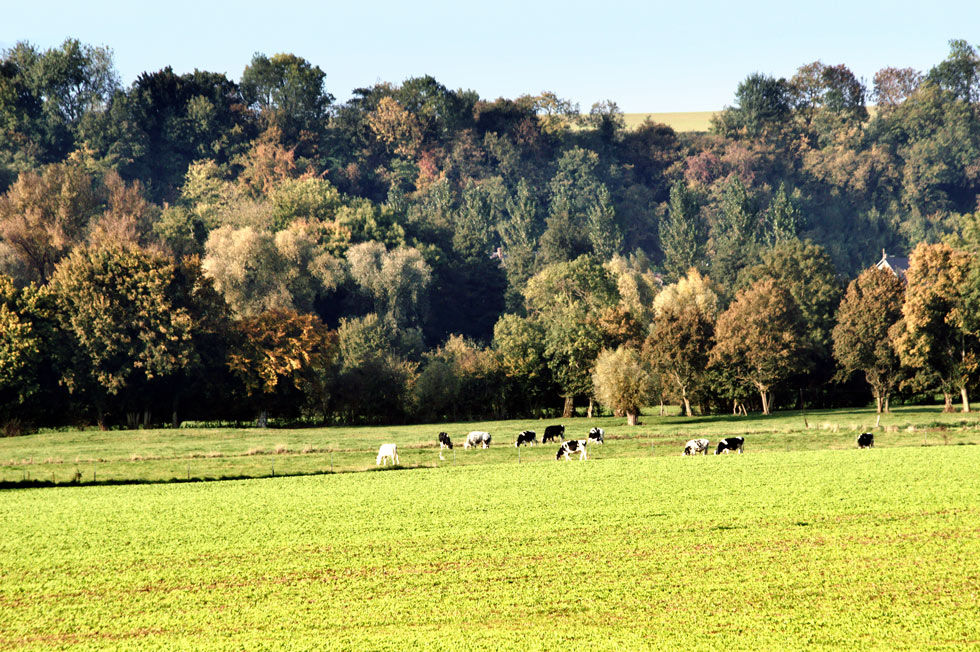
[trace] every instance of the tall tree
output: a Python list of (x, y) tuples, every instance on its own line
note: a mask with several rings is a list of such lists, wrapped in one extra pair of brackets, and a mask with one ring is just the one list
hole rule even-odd
[(275, 126), (281, 130), (288, 142), (296, 142), (302, 131), (317, 135), (325, 126), (324, 121), (327, 110), (334, 98), (325, 88), (325, 73), (317, 66), (294, 54), (281, 53), (268, 57), (261, 53), (256, 53), (241, 75), (241, 92), (246, 104), (258, 112), (267, 126)]
[(575, 396), (591, 395), (593, 370), (597, 355), (604, 348), (606, 335), (598, 320), (604, 308), (617, 305), (619, 298), (614, 279), (610, 273), (589, 256), (582, 256), (568, 263), (557, 263), (544, 268), (529, 281), (524, 293), (529, 314), (534, 318), (540, 320), (545, 330), (545, 356), (550, 370), (560, 389), (560, 394), (565, 400), (564, 416), (572, 416)]
[(199, 363), (194, 338), (198, 321), (206, 318), (204, 311), (213, 310), (216, 304), (199, 270), (178, 268), (172, 261), (132, 249), (108, 247), (95, 249), (77, 249), (57, 267), (48, 285), (58, 304), (60, 325), (73, 339), (74, 361), (63, 377), (68, 390), (88, 398), (101, 426), (111, 400), (128, 412), (147, 410), (154, 394), (146, 386), (156, 387)]
[(837, 323), (833, 329), (833, 351), (843, 373), (849, 375), (857, 371), (863, 371), (875, 397), (877, 413), (888, 412), (889, 395), (898, 387), (901, 372), (899, 360), (888, 332), (902, 317), (902, 305), (904, 297), (904, 284), (893, 272), (871, 267), (850, 283), (837, 311)]
[(89, 221), (99, 211), (100, 201), (94, 181), (80, 166), (69, 164), (53, 164), (45, 167), (40, 174), (33, 172), (23, 173), (7, 193), (0, 198), (0, 234), (31, 273), (29, 280), (45, 283), (53, 271), (55, 264), (69, 252), (71, 248), (83, 240)]
[(643, 364), (640, 354), (635, 349), (620, 347), (614, 350), (606, 349), (601, 352), (596, 360), (593, 378), (595, 394), (599, 402), (617, 412), (625, 413), (628, 425), (632, 426), (637, 425), (641, 408), (650, 400), (653, 387), (653, 379)]
[(980, 343), (970, 328), (969, 304), (962, 293), (972, 260), (970, 255), (943, 244), (933, 245), (922, 243), (915, 248), (910, 257), (906, 279), (908, 284), (902, 311), (905, 327), (895, 344), (903, 363), (911, 367), (925, 369), (935, 374), (945, 398), (945, 411), (952, 411), (952, 395), (957, 392), (961, 395), (963, 412), (970, 412), (968, 384), (978, 367)]
[(271, 310), (236, 322), (236, 343), (229, 355), (229, 367), (241, 380), (259, 412), (259, 426), (266, 427), (268, 407), (278, 392), (290, 388), (304, 392), (314, 405), (325, 412), (326, 388), (328, 384), (327, 374), (336, 354), (336, 335), (332, 333), (313, 315), (301, 315), (291, 310)]
[(398, 247), (389, 251), (381, 243), (367, 242), (352, 246), (346, 255), (352, 279), (373, 299), (377, 313), (390, 319), (393, 324), (404, 326), (417, 323), (424, 311), (422, 303), (432, 276), (431, 269), (418, 250), (412, 247)]
[(706, 266), (706, 248), (708, 237), (708, 227), (701, 214), (697, 195), (681, 181), (671, 187), (666, 218), (660, 223), (660, 239), (664, 257), (664, 267), (670, 279), (679, 279), (691, 268), (703, 270)]
[(720, 307), (718, 294), (710, 280), (692, 268), (684, 278), (666, 287), (654, 300), (655, 319), (644, 347), (644, 352), (666, 387), (677, 395), (686, 416), (692, 416), (691, 401), (698, 393), (705, 382), (710, 352), (713, 343), (714, 329)]
[(764, 279), (737, 293), (735, 300), (719, 318), (716, 327), (716, 344), (711, 353), (711, 363), (717, 366), (729, 367), (740, 380), (753, 386), (760, 396), (763, 414), (770, 415), (773, 389), (800, 369), (803, 364), (804, 337), (799, 308), (789, 292), (773, 279)]

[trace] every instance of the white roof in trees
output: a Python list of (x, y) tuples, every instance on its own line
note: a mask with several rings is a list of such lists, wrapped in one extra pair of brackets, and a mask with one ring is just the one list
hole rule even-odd
[(892, 272), (900, 279), (904, 281), (907, 270), (909, 266), (909, 261), (907, 257), (901, 257), (886, 254), (883, 248), (881, 260), (876, 263), (875, 267), (879, 269), (885, 269)]

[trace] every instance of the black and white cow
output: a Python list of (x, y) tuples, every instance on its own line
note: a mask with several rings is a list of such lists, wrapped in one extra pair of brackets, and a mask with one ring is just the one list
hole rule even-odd
[(873, 433), (862, 433), (857, 440), (857, 444), (859, 449), (874, 448), (874, 437)]
[(545, 429), (542, 439), (542, 443), (547, 443), (556, 439), (564, 440), (564, 435), (565, 429), (564, 425), (548, 425)]
[(561, 460), (563, 456), (565, 460), (568, 460), (570, 453), (579, 452), (579, 460), (588, 460), (586, 448), (589, 440), (585, 440), (570, 440), (566, 441), (560, 446), (556, 455), (556, 460)]
[(519, 433), (514, 447), (518, 447), (522, 445), (527, 445), (534, 446), (537, 442), (536, 434), (535, 431), (526, 430)]
[(715, 456), (722, 453), (736, 452), (740, 454), (743, 452), (744, 441), (744, 437), (738, 436), (723, 439), (719, 442), (715, 452)]
[(444, 460), (443, 451), (446, 447), (451, 450), (453, 449), (453, 444), (447, 432), (439, 432), (438, 437), (440, 448), (440, 452), (439, 456), (440, 460)]
[(594, 442), (600, 444), (604, 444), (604, 430), (598, 427), (594, 427), (590, 429), (587, 440), (591, 443)]
[(491, 435), (485, 431), (472, 431), (468, 434), (464, 444), (464, 449), (474, 448), (480, 446), (485, 449), (488, 448), (491, 441)]
[(707, 451), (710, 443), (708, 439), (701, 438), (703, 439), (695, 439), (689, 440), (686, 444), (682, 454), (683, 456), (700, 454), (707, 455)]

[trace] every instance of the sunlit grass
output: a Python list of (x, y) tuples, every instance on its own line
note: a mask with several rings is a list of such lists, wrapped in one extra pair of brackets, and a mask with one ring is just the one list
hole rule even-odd
[(462, 649), (489, 650), (899, 649), (970, 648), (980, 640), (980, 446), (885, 447), (872, 450), (770, 451), (749, 448), (744, 456), (597, 458), (591, 461), (492, 464), (214, 483), (9, 490), (0, 497), (0, 650)]

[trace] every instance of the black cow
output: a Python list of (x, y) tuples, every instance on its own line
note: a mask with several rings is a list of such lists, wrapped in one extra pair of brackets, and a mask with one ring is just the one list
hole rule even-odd
[(564, 425), (548, 425), (545, 429), (542, 439), (542, 443), (547, 443), (556, 439), (564, 440), (564, 435), (565, 429)]
[(565, 460), (568, 460), (570, 453), (579, 452), (579, 460), (587, 460), (587, 453), (586, 449), (588, 440), (567, 440), (560, 446), (556, 455), (556, 460), (561, 460), (563, 456)]
[(598, 427), (594, 427), (590, 429), (587, 439), (590, 443), (593, 442), (600, 444), (604, 444), (604, 430)]
[(528, 445), (533, 446), (537, 442), (536, 433), (533, 431), (527, 430), (519, 433), (517, 439), (515, 443), (515, 447), (518, 447), (522, 445)]
[(438, 436), (440, 447), (440, 459), (444, 460), (443, 453), (443, 449), (448, 448), (453, 450), (453, 444), (449, 435), (445, 432), (440, 432)]
[(863, 433), (858, 436), (857, 443), (859, 449), (874, 448), (874, 437), (873, 433)]
[(740, 454), (743, 452), (744, 441), (744, 437), (737, 436), (723, 439), (719, 442), (715, 452), (715, 455), (734, 451)]

